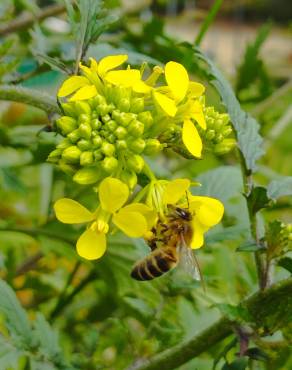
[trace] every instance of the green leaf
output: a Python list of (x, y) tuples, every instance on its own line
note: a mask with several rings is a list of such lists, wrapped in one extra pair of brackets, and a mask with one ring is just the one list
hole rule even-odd
[(32, 333), (30, 323), (24, 310), (21, 306), (14, 292), (10, 286), (4, 281), (0, 279), (0, 311), (5, 315), (6, 319), (7, 326), (12, 335), (19, 337), (28, 348), (31, 344), (31, 337)]
[(245, 370), (247, 367), (248, 363), (248, 359), (245, 357), (240, 357), (242, 358), (237, 359), (231, 363), (225, 363), (222, 368), (222, 370)]
[(269, 357), (266, 352), (265, 352), (261, 349), (257, 347), (251, 347), (253, 348), (249, 348), (245, 353), (245, 355), (252, 359), (256, 360), (261, 361), (267, 362), (269, 359)]
[(252, 172), (255, 172), (256, 168), (256, 162), (264, 153), (262, 146), (263, 140), (259, 132), (260, 127), (257, 121), (242, 109), (236, 97), (230, 84), (227, 80), (211, 60), (196, 47), (195, 53), (199, 59), (203, 60), (210, 67), (210, 80), (220, 95), (229, 115), (237, 136), (238, 145), (245, 161), (246, 168)]
[(236, 306), (229, 304), (223, 303), (219, 303), (214, 305), (217, 308), (221, 311), (221, 313), (231, 321), (238, 322), (244, 322), (246, 323), (251, 321), (250, 315), (246, 308), (243, 307), (239, 305), (240, 306)]
[(247, 197), (248, 203), (248, 207), (249, 207), (252, 214), (256, 213), (260, 210), (268, 207), (270, 203), (270, 199), (267, 195), (267, 190), (265, 187), (257, 186), (256, 188), (255, 186)]
[(285, 269), (291, 273), (292, 275), (292, 258), (288, 257), (284, 257), (280, 259), (277, 264), (281, 267)]
[(138, 318), (144, 320), (148, 320), (152, 317), (153, 317), (154, 312), (144, 300), (138, 298), (130, 297), (124, 297), (123, 300), (131, 310), (133, 310), (138, 314)]
[(18, 364), (20, 357), (25, 353), (21, 350), (15, 347), (7, 340), (1, 335), (0, 338), (0, 369), (6, 369), (10, 368), (14, 369), (18, 369)]
[(270, 199), (275, 200), (282, 196), (287, 196), (292, 195), (292, 176), (288, 177), (288, 176), (279, 180), (275, 180), (270, 183), (267, 188), (267, 194)]

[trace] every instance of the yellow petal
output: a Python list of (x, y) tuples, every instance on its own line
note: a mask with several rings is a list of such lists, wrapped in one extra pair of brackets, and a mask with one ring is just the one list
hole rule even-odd
[(207, 228), (200, 224), (200, 222), (195, 218), (193, 221), (193, 228), (194, 232), (190, 247), (191, 246), (192, 249), (197, 249), (203, 246), (204, 242), (204, 234), (207, 230)]
[(198, 101), (194, 101), (191, 105), (190, 110), (190, 117), (196, 120), (200, 126), (204, 129), (206, 129), (206, 123), (205, 118), (203, 112), (202, 106)]
[(91, 98), (97, 95), (97, 91), (95, 86), (93, 85), (89, 85), (81, 88), (70, 98), (70, 101), (86, 100)]
[(111, 213), (113, 213), (120, 209), (127, 200), (129, 195), (129, 190), (126, 184), (119, 180), (115, 178), (107, 177), (100, 183), (99, 190), (99, 198), (103, 209)]
[(69, 95), (74, 92), (78, 89), (84, 86), (89, 85), (89, 82), (87, 78), (82, 76), (72, 76), (65, 80), (61, 86), (58, 92), (58, 97), (64, 97)]
[(202, 141), (197, 130), (195, 126), (191, 121), (192, 120), (185, 120), (184, 122), (182, 132), (182, 139), (184, 144), (190, 153), (196, 157), (200, 158), (201, 157), (202, 147)]
[(105, 80), (114, 85), (120, 85), (126, 87), (131, 87), (135, 85), (140, 79), (141, 78), (140, 73), (140, 71), (135, 69), (130, 69), (126, 70), (123, 70), (111, 71), (106, 74), (105, 79)]
[(185, 68), (181, 64), (171, 61), (166, 64), (165, 69), (165, 76), (167, 83), (173, 94), (178, 101), (181, 101), (186, 95), (189, 85), (189, 79), (188, 74)]
[(54, 209), (58, 220), (64, 223), (71, 224), (83, 223), (88, 222), (94, 219), (94, 214), (92, 213), (79, 203), (71, 199), (67, 198), (62, 198), (57, 201), (54, 205)]
[(146, 233), (147, 229), (147, 222), (144, 216), (137, 212), (131, 212), (127, 210), (123, 209), (122, 208), (119, 212), (114, 215), (112, 220), (115, 225), (122, 231), (127, 235), (131, 237), (140, 237), (144, 235)]
[(98, 70), (98, 65), (97, 61), (93, 58), (89, 58), (90, 62), (90, 69), (95, 72), (99, 71)]
[(174, 204), (178, 202), (186, 193), (190, 185), (190, 180), (186, 179), (176, 179), (168, 183), (164, 191), (162, 200), (164, 204)]
[(189, 90), (191, 97), (192, 97), (196, 98), (201, 96), (205, 92), (205, 88), (204, 85), (201, 84), (196, 82), (191, 81), (189, 84)]
[(144, 81), (140, 80), (141, 81), (137, 81), (132, 87), (134, 92), (141, 93), (149, 93), (152, 89), (151, 87), (147, 85)]
[(99, 258), (105, 253), (106, 247), (106, 238), (104, 234), (103, 233), (99, 233), (90, 229), (87, 229), (79, 238), (76, 245), (77, 253), (82, 257), (88, 260), (94, 260)]
[(102, 58), (98, 64), (98, 74), (103, 77), (107, 72), (119, 66), (125, 62), (128, 58), (128, 56), (126, 55), (116, 55), (112, 56), (109, 56)]
[(151, 209), (151, 208), (144, 204), (140, 203), (132, 203), (122, 208), (121, 211), (136, 212), (142, 214), (146, 220), (147, 224), (147, 229), (149, 230), (155, 225), (157, 218), (157, 213)]
[(153, 96), (155, 100), (167, 115), (168, 115), (172, 117), (176, 116), (177, 108), (174, 101), (166, 96), (158, 92), (154, 91)]
[(221, 221), (224, 211), (224, 207), (222, 203), (218, 200), (214, 198), (202, 196), (192, 196), (190, 203), (190, 209), (195, 211), (197, 217), (201, 224), (205, 225), (205, 226), (209, 227), (213, 226), (217, 224)]

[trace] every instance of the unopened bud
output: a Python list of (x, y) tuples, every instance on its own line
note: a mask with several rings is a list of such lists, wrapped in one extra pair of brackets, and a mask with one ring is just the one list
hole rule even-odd
[(206, 131), (205, 138), (210, 141), (214, 139), (216, 133), (215, 132), (213, 129), (209, 129)]
[(126, 113), (122, 112), (120, 115), (118, 120), (117, 121), (118, 123), (124, 127), (127, 127), (134, 118), (131, 113)]
[(116, 141), (116, 136), (114, 134), (110, 134), (107, 138), (108, 142), (112, 144), (114, 144)]
[(85, 151), (91, 148), (92, 147), (92, 143), (88, 140), (84, 139), (80, 139), (77, 143), (78, 148), (82, 151)]
[(70, 139), (70, 140), (72, 143), (76, 143), (80, 138), (80, 136), (79, 129), (77, 129), (73, 131), (66, 136)]
[(130, 134), (136, 137), (141, 137), (139, 136), (143, 135), (144, 129), (144, 124), (141, 122), (137, 120), (135, 120), (130, 123), (128, 130)]
[(69, 175), (73, 175), (74, 174), (76, 170), (75, 167), (67, 163), (63, 160), (60, 160), (58, 164), (59, 168), (65, 173)]
[(75, 182), (83, 185), (87, 185), (92, 184), (98, 181), (100, 177), (100, 171), (96, 168), (91, 167), (89, 168), (83, 168), (77, 171), (74, 176), (73, 179)]
[(110, 109), (110, 107), (106, 104), (102, 104), (98, 106), (97, 110), (101, 116), (104, 116), (109, 113)]
[(94, 98), (90, 99), (90, 103), (91, 107), (95, 109), (98, 106), (104, 104), (106, 104), (106, 102), (105, 98), (101, 95), (96, 95)]
[(76, 146), (70, 146), (63, 151), (62, 156), (63, 159), (70, 163), (78, 163), (81, 153), (80, 149)]
[(57, 145), (57, 149), (64, 149), (72, 145), (71, 141), (67, 138), (65, 138)]
[(130, 157), (129, 157), (126, 162), (129, 169), (135, 171), (133, 172), (139, 173), (141, 172), (144, 166), (144, 159), (139, 155), (134, 155)]
[(234, 139), (224, 139), (223, 141), (219, 143), (214, 146), (214, 152), (217, 154), (224, 154), (228, 152), (235, 146), (236, 142)]
[(93, 153), (90, 151), (85, 151), (81, 153), (80, 158), (80, 164), (81, 166), (85, 166), (93, 164), (94, 159), (93, 157)]
[(103, 142), (101, 148), (102, 153), (104, 153), (107, 157), (111, 157), (114, 154), (115, 150), (115, 146), (112, 144), (107, 142)]
[(47, 161), (53, 163), (57, 163), (61, 157), (63, 150), (61, 149), (56, 149), (52, 151), (49, 155), (47, 159)]
[(56, 121), (57, 126), (59, 127), (63, 135), (65, 135), (71, 132), (75, 129), (77, 128), (77, 123), (75, 119), (71, 117), (67, 116), (63, 116), (56, 120)]
[(92, 142), (93, 144), (96, 149), (101, 147), (103, 141), (101, 137), (99, 136), (95, 136), (94, 138), (93, 136)]
[(84, 114), (86, 115), (90, 115), (91, 113), (91, 108), (89, 104), (87, 102), (83, 101), (76, 101), (75, 104), (75, 110), (77, 111), (78, 115)]
[(226, 127), (223, 131), (222, 129), (222, 132), (221, 132), (224, 137), (225, 137), (229, 136), (232, 132), (232, 128), (230, 126)]
[(138, 114), (138, 120), (140, 121), (145, 125), (145, 129), (148, 129), (153, 123), (153, 118), (150, 112), (149, 111), (145, 111)]
[(131, 101), (131, 106), (130, 108), (131, 112), (135, 113), (139, 113), (143, 111), (144, 109), (144, 99), (142, 98), (133, 98)]
[(160, 140), (154, 139), (147, 139), (146, 141), (146, 145), (143, 153), (146, 155), (155, 155), (160, 151), (164, 148), (163, 147), (159, 141)]
[(100, 149), (98, 149), (94, 151), (93, 156), (94, 154), (94, 159), (97, 161), (99, 161), (103, 159), (104, 157), (104, 156)]
[(101, 128), (102, 123), (98, 120), (100, 119), (95, 118), (91, 120), (90, 123), (91, 126), (93, 130), (97, 130)]
[(145, 147), (145, 141), (141, 138), (136, 138), (138, 139), (130, 140), (128, 142), (128, 146), (133, 152), (138, 154), (142, 153)]
[(112, 117), (115, 121), (119, 122), (121, 114), (122, 113), (118, 110), (114, 110), (112, 113)]
[(111, 157), (105, 157), (101, 164), (103, 169), (108, 173), (111, 174), (118, 166), (118, 160), (116, 158), (109, 156)]
[(67, 116), (76, 117), (78, 115), (75, 109), (74, 103), (73, 102), (71, 103), (62, 103), (61, 105), (64, 112)]
[(123, 150), (127, 149), (127, 144), (125, 140), (117, 140), (116, 142), (116, 146), (118, 150)]
[(130, 103), (129, 99), (125, 98), (122, 98), (118, 103), (118, 107), (121, 111), (126, 112), (128, 112), (130, 108)]
[(115, 135), (116, 135), (118, 139), (124, 139), (127, 135), (127, 131), (124, 127), (120, 126), (118, 127), (117, 127), (115, 131)]
[(113, 120), (110, 120), (106, 122), (105, 127), (109, 129), (112, 132), (114, 132), (117, 127), (117, 123)]
[(108, 114), (104, 114), (106, 115), (103, 115), (101, 119), (102, 119), (103, 123), (106, 123), (110, 121), (111, 119), (110, 115)]
[(80, 114), (78, 118), (79, 125), (83, 123), (88, 124), (90, 123), (90, 118), (92, 118), (88, 115), (84, 114)]
[(82, 123), (79, 127), (79, 132), (81, 137), (86, 139), (90, 139), (91, 135), (92, 129), (90, 125), (85, 123)]
[(127, 184), (130, 189), (132, 189), (136, 186), (137, 182), (137, 176), (135, 172), (134, 171), (130, 171), (126, 170), (122, 172), (120, 176), (121, 181), (122, 181)]

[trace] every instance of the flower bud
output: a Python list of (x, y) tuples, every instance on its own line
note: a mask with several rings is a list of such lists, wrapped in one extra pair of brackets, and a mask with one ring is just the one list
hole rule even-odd
[(105, 104), (106, 104), (106, 102), (105, 98), (101, 95), (96, 95), (94, 98), (90, 99), (90, 104), (93, 109), (100, 105)]
[(116, 148), (119, 150), (123, 150), (127, 149), (127, 144), (125, 140), (117, 140), (116, 143)]
[(146, 145), (143, 153), (146, 155), (154, 155), (161, 151), (163, 148), (162, 144), (156, 139), (147, 139), (146, 141)]
[(217, 154), (224, 154), (228, 152), (235, 146), (236, 142), (234, 139), (224, 139), (223, 141), (219, 143), (214, 146), (214, 152)]
[(144, 99), (142, 98), (133, 98), (131, 102), (131, 112), (135, 113), (139, 113), (143, 111), (144, 109)]
[(87, 185), (92, 184), (98, 181), (100, 177), (100, 172), (97, 168), (91, 167), (87, 168), (83, 168), (77, 171), (74, 176), (73, 179), (75, 182), (83, 185)]
[(142, 122), (145, 126), (145, 130), (146, 128), (148, 129), (153, 123), (153, 118), (150, 112), (149, 111), (145, 111), (138, 114), (138, 120)]
[(91, 148), (92, 146), (92, 145), (91, 141), (84, 139), (80, 139), (77, 143), (78, 148), (82, 151), (85, 151)]
[(67, 138), (65, 138), (57, 145), (57, 149), (64, 149), (72, 145), (71, 141)]
[(101, 116), (104, 116), (109, 113), (110, 109), (110, 107), (106, 104), (102, 104), (98, 106), (97, 110)]
[(224, 125), (223, 120), (221, 119), (217, 119), (214, 124), (214, 127), (215, 131), (220, 132)]
[(80, 138), (80, 136), (79, 129), (77, 129), (73, 131), (66, 136), (70, 139), (70, 140), (72, 143), (76, 143)]
[(71, 132), (75, 129), (77, 128), (77, 123), (75, 119), (71, 117), (67, 116), (63, 116), (56, 120), (56, 123), (58, 127), (61, 131), (63, 135), (65, 135)]
[(127, 127), (134, 118), (131, 113), (126, 113), (122, 112), (119, 117), (117, 121), (118, 123), (124, 127)]
[(114, 144), (116, 141), (116, 136), (114, 134), (110, 134), (107, 138), (108, 142), (112, 144)]
[(124, 127), (120, 126), (116, 128), (115, 133), (116, 137), (119, 139), (124, 139), (127, 135), (127, 131)]
[(232, 128), (229, 126), (228, 126), (223, 130), (221, 131), (223, 132), (221, 132), (224, 137), (225, 137), (229, 136), (232, 132)]
[(104, 141), (102, 144), (101, 149), (102, 153), (106, 155), (107, 157), (111, 157), (114, 154), (115, 150), (115, 146), (112, 144)]
[(111, 156), (107, 156), (109, 157), (105, 157), (101, 164), (103, 169), (108, 173), (111, 174), (118, 166), (118, 160), (115, 158)]
[(67, 116), (76, 117), (78, 115), (75, 109), (74, 103), (73, 102), (71, 103), (62, 103), (61, 106), (64, 112)]
[(122, 181), (131, 189), (132, 189), (136, 186), (137, 182), (137, 176), (135, 172), (127, 170), (124, 171), (123, 170), (120, 176), (121, 181)]
[(115, 121), (119, 122), (121, 116), (121, 112), (120, 111), (116, 109), (116, 111), (115, 109), (112, 113), (112, 117)]
[(106, 122), (105, 127), (109, 129), (112, 132), (114, 132), (117, 127), (117, 123), (113, 120), (110, 120)]
[(205, 136), (206, 140), (210, 141), (214, 139), (215, 138), (215, 134), (216, 134), (214, 130), (212, 129), (208, 129), (206, 132)]
[(119, 109), (124, 112), (128, 112), (130, 108), (130, 103), (129, 99), (125, 98), (122, 98), (118, 103), (118, 105), (117, 103)]
[(126, 160), (127, 165), (129, 169), (135, 171), (133, 172), (139, 173), (141, 172), (144, 166), (144, 159), (139, 155), (134, 155), (130, 157)]
[(100, 149), (98, 149), (93, 152), (94, 158), (96, 161), (99, 161), (103, 159), (104, 157), (104, 156)]
[(63, 159), (70, 163), (78, 163), (81, 153), (80, 149), (76, 146), (70, 146), (63, 151), (62, 156)]
[(141, 137), (139, 136), (143, 135), (144, 129), (144, 124), (141, 122), (137, 120), (133, 120), (130, 124), (128, 130), (130, 134), (136, 137)]
[(79, 128), (79, 132), (81, 137), (86, 139), (90, 139), (91, 135), (92, 129), (90, 125), (85, 123), (81, 123), (83, 124), (80, 124)]
[(101, 137), (100, 136), (96, 136), (94, 137), (93, 137), (92, 141), (95, 148), (100, 148), (102, 144), (103, 141)]
[(100, 119), (95, 118), (91, 120), (90, 123), (91, 126), (93, 130), (99, 130), (101, 128), (102, 124), (99, 120)]
[(83, 123), (85, 123), (89, 124), (90, 122), (90, 116), (85, 114), (80, 114), (78, 118), (79, 125)]
[(67, 163), (63, 160), (60, 160), (58, 164), (58, 166), (60, 169), (61, 170), (65, 173), (69, 175), (73, 175), (74, 174), (76, 170), (75, 167)]
[(49, 155), (47, 159), (47, 161), (53, 163), (57, 163), (59, 160), (62, 154), (63, 150), (61, 149), (56, 149), (52, 151)]
[(81, 153), (80, 158), (80, 165), (83, 166), (87, 166), (93, 164), (94, 159), (93, 156), (93, 152), (89, 151), (85, 151)]
[(214, 126), (215, 122), (214, 118), (210, 117), (206, 117), (206, 122), (207, 128), (208, 128), (212, 129)]
[(128, 142), (128, 146), (133, 152), (138, 154), (142, 153), (145, 147), (145, 141), (141, 138), (136, 138), (138, 139), (130, 140)]
[(89, 104), (85, 101), (76, 101), (75, 104), (75, 109), (78, 114), (79, 115), (84, 114), (88, 116), (90, 116), (91, 112), (91, 108)]
[(110, 115), (108, 114), (104, 114), (106, 115), (103, 115), (101, 119), (102, 119), (103, 123), (106, 123), (110, 121), (111, 119)]

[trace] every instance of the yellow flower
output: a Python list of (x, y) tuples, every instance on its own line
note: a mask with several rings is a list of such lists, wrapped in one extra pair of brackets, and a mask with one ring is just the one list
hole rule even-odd
[(106, 247), (106, 235), (109, 229), (109, 222), (111, 217), (113, 224), (130, 237), (141, 237), (152, 227), (155, 222), (156, 213), (144, 204), (138, 203), (133, 203), (123, 207), (129, 196), (129, 189), (124, 183), (115, 178), (107, 177), (100, 183), (99, 190), (99, 195), (100, 205), (95, 212), (91, 212), (79, 203), (71, 199), (65, 198), (60, 199), (55, 203), (54, 207), (57, 219), (62, 222), (68, 224), (91, 223), (79, 238), (76, 246), (78, 254), (85, 259), (92, 260), (100, 258), (105, 253)]
[(194, 232), (191, 244), (192, 249), (196, 249), (202, 247), (204, 243), (204, 233), (221, 221), (224, 211), (224, 205), (217, 199), (205, 196), (193, 196), (188, 189), (191, 184), (189, 179), (175, 179), (167, 184), (164, 191), (162, 200), (164, 204), (173, 204), (183, 208), (188, 208), (192, 215), (192, 225)]
[(90, 58), (90, 67), (85, 66), (80, 63), (80, 68), (84, 75), (85, 76), (73, 76), (64, 81), (58, 92), (58, 97), (65, 97), (74, 93), (75, 93), (69, 100), (71, 101), (86, 100), (96, 96), (97, 94), (102, 92), (105, 82), (118, 86), (129, 87), (138, 93), (147, 93), (152, 89), (141, 80), (141, 72), (136, 69), (117, 70), (113, 71), (112, 70), (124, 63), (128, 59), (128, 55), (115, 55), (113, 56), (108, 56), (101, 59), (98, 64), (93, 58)]
[(193, 122), (193, 120), (197, 122), (202, 129), (207, 129), (202, 106), (198, 99), (204, 93), (205, 89), (202, 84), (190, 81), (187, 71), (181, 64), (171, 61), (165, 65), (165, 78), (168, 85), (157, 88), (153, 93), (153, 97), (156, 102), (168, 116), (173, 117), (174, 119), (183, 123), (182, 132), (182, 140), (189, 152), (196, 157), (201, 157), (202, 147), (202, 141), (196, 127)]

